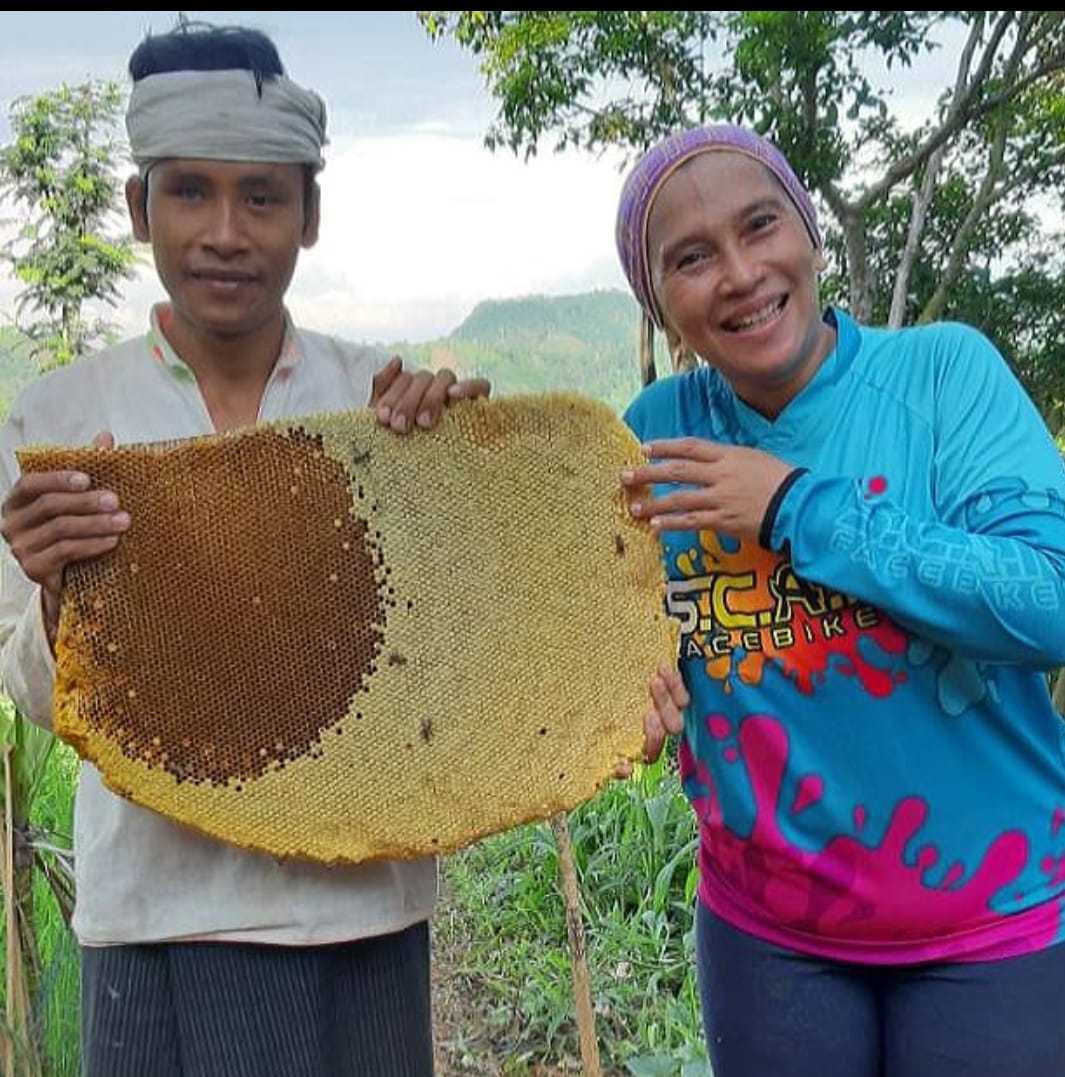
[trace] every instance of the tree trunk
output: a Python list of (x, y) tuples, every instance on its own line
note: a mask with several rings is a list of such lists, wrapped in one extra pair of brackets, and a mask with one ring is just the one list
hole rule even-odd
[(840, 217), (847, 252), (850, 314), (859, 322), (870, 322), (873, 311), (873, 284), (867, 256), (865, 234), (861, 217), (852, 213)]
[(906, 302), (911, 275), (919, 248), (928, 208), (936, 188), (939, 170), (945, 151), (945, 144), (933, 152), (926, 164), (920, 187), (913, 204), (905, 245), (897, 269), (888, 321), (889, 328), (897, 328), (903, 325), (906, 312)]

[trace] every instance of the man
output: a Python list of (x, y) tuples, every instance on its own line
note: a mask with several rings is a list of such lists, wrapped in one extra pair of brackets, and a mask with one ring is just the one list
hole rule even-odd
[[(170, 299), (154, 308), (148, 333), (38, 380), (17, 399), (2, 435), (4, 548), (0, 576), (0, 671), (5, 689), (32, 720), (48, 725), (54, 673), (53, 648), (64, 567), (115, 548), (132, 519), (112, 491), (94, 488), (77, 472), (18, 476), (13, 450), (30, 442), (114, 444), (185, 438), (281, 417), (372, 404), (380, 421), (398, 432), (435, 424), (447, 400), (487, 394), (484, 382), (456, 383), (453, 373), (409, 373), (398, 361), (292, 326), (283, 302), (301, 250), (317, 239), (325, 109), (320, 97), (289, 80), (270, 39), (253, 30), (186, 25), (141, 43), (129, 61), (134, 84), (126, 120), (137, 169), (125, 188), (134, 235), (152, 246), (158, 276)], [(74, 811), (78, 896), (74, 925), (83, 953), (83, 1058), (86, 1075), (130, 1075), (420, 1075), (432, 1072), (428, 923), (435, 896), (434, 862), (373, 863), (332, 869), (308, 863), (283, 863), (209, 840), (109, 793), (92, 767), (85, 766)]]

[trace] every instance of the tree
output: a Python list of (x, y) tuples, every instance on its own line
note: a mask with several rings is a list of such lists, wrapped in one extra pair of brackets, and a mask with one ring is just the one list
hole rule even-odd
[(16, 100), (10, 111), (13, 141), (0, 150), (0, 191), (22, 208), (24, 222), (18, 235), (0, 252), (11, 264), (15, 277), (25, 285), (16, 302), (16, 315), (36, 346), (36, 355), (42, 366), (60, 365), (79, 357), (98, 343), (110, 327), (106, 320), (90, 318), (85, 309), (93, 300), (117, 301), (120, 283), (130, 276), (135, 259), (131, 238), (110, 236), (106, 229), (118, 203), (117, 146), (113, 131), (123, 96), (115, 83), (90, 82)]
[[(500, 110), (486, 138), (488, 145), (533, 155), (551, 134), (556, 149), (620, 146), (636, 152), (679, 126), (721, 120), (747, 123), (777, 143), (827, 211), (826, 233), (839, 270), (835, 286), (855, 316), (895, 325), (964, 313), (1000, 343), (1021, 373), (1053, 361), (1045, 342), (1035, 357), (990, 319), (1007, 313), (1007, 295), (1023, 295), (1031, 310), (1044, 300), (1060, 305), (1062, 265), (1032, 208), (1041, 200), (1061, 208), (1065, 158), (1065, 14), (1047, 11), (935, 12), (748, 11), (494, 12), (421, 11), (417, 15), (432, 37), (450, 36), (478, 56), (488, 86)], [(928, 54), (943, 55), (944, 84), (930, 115), (910, 129), (891, 110), (887, 78)], [(983, 286), (997, 294), (988, 311), (973, 305), (979, 279), (990, 273)]]

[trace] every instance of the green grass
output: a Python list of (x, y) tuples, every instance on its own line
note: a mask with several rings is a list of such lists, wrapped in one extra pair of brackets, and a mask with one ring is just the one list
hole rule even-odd
[[(63, 921), (54, 898), (44, 879), (38, 874), (34, 884), (33, 900), (36, 935), (42, 963), (40, 987), (31, 1025), (35, 1042), (42, 1045), (43, 1077), (77, 1077), (80, 1071), (79, 1046), (79, 957), (73, 934)], [(74, 794), (78, 762), (73, 752), (58, 741), (52, 751), (30, 815), (35, 828), (55, 835), (58, 843), (69, 848)], [(0, 1008), (3, 1004), (3, 976), (6, 971), (6, 921), (0, 916)]]
[[(696, 882), (694, 820), (670, 765), (641, 768), (633, 780), (613, 784), (570, 816), (571, 834), (581, 885), (598, 1036), (605, 1067), (622, 1067), (636, 1077), (706, 1077), (709, 1072), (702, 1037), (693, 958), (693, 905)], [(548, 825), (531, 825), (492, 837), (451, 857), (444, 868), (452, 914), (436, 928), (461, 956), (458, 973), (494, 1031), (493, 1040), (511, 1060), (531, 1065), (579, 1056), (565, 924), (553, 835)]]
[[(55, 899), (44, 881), (39, 878), (35, 886), (35, 912), (43, 969), (40, 1017), (49, 1068), (45, 1072), (59, 1077), (75, 1077), (80, 1068), (79, 1035), (79, 954), (73, 934), (59, 914)], [(38, 826), (56, 835), (62, 845), (69, 849), (72, 845), (72, 812), (78, 765), (77, 756), (65, 745), (57, 742), (48, 764), (48, 774), (35, 800), (33, 818)]]

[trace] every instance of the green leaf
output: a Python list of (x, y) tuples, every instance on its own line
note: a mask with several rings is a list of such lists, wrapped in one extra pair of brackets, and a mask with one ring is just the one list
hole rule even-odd
[[(109, 234), (116, 215), (124, 210), (118, 176), (119, 151), (118, 124), (123, 94), (117, 84), (92, 81), (16, 100), (9, 111), (13, 141), (0, 148), (0, 193), (22, 213), (17, 232), (0, 250), (24, 287), (15, 300), (20, 328), (40, 341), (51, 338), (63, 342), (42, 358), (42, 367), (66, 362), (104, 342), (111, 327), (105, 320), (89, 322), (80, 312), (91, 300), (114, 298), (119, 284), (130, 276), (136, 260), (131, 240), (125, 233)], [(81, 326), (75, 335), (67, 331), (71, 324)]]

